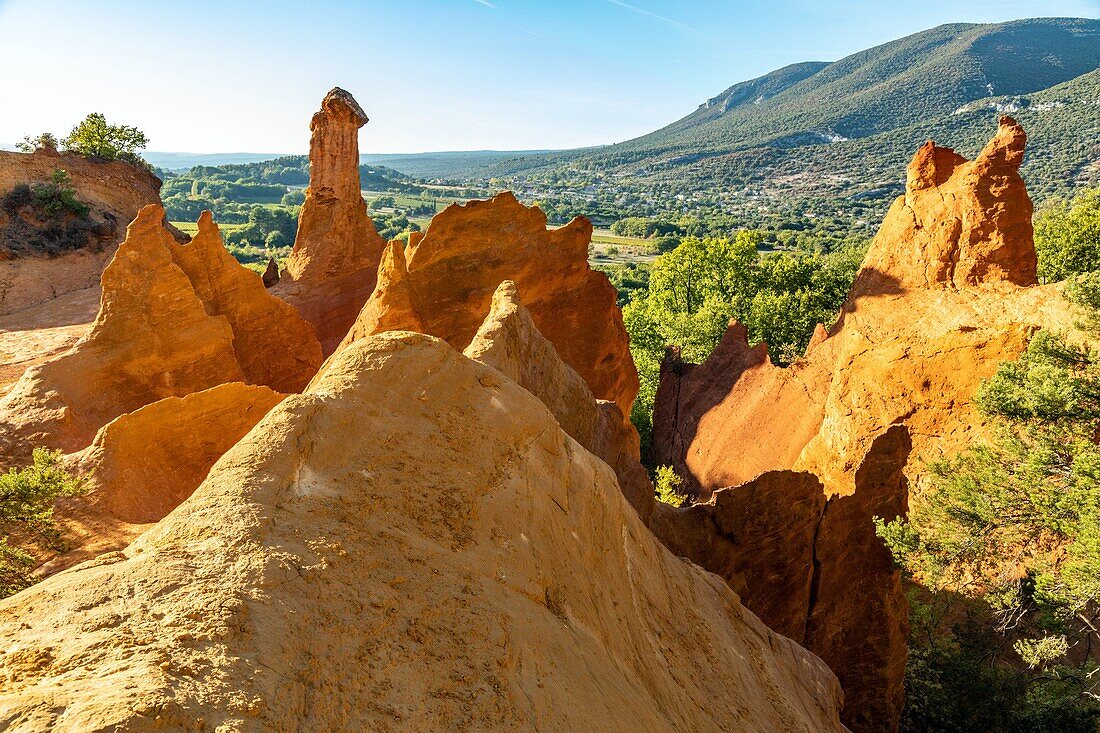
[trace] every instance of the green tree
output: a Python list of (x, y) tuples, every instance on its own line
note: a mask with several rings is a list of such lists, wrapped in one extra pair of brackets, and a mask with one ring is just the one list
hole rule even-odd
[(787, 364), (803, 353), (818, 323), (831, 324), (847, 294), (863, 254), (863, 245), (854, 245), (830, 254), (798, 252), (760, 254), (761, 233), (741, 230), (734, 238), (686, 238), (673, 250), (658, 257), (651, 267), (646, 297), (635, 297), (624, 307), (623, 316), (631, 341), (631, 352), (639, 372), (641, 387), (631, 415), (642, 437), (643, 447), (649, 444), (652, 410), (659, 378), (660, 364), (667, 345), (677, 345), (684, 360), (697, 363), (707, 358), (735, 318), (747, 327), (751, 343), (767, 341), (773, 361)]
[[(30, 573), (35, 563), (34, 557), (28, 548), (37, 545), (52, 549), (61, 549), (63, 544), (60, 534), (53, 520), (53, 504), (59, 497), (77, 495), (85, 490), (83, 481), (71, 475), (60, 463), (61, 452), (38, 448), (33, 451), (32, 464), (22, 469), (11, 468), (6, 474), (0, 474), (0, 598), (10, 595), (33, 583)], [(17, 533), (23, 542), (21, 547), (11, 544), (12, 533)]]
[(684, 481), (671, 466), (658, 466), (654, 473), (655, 498), (659, 501), (675, 507), (682, 507), (687, 498), (676, 490)]
[(1070, 202), (1058, 201), (1041, 211), (1035, 218), (1035, 243), (1038, 260), (1038, 274), (1044, 282), (1060, 281), (1073, 275), (1100, 270), (1100, 188), (1083, 192)]
[(146, 165), (137, 153), (148, 145), (147, 136), (135, 127), (123, 125), (110, 125), (102, 113), (92, 113), (74, 127), (70, 133), (61, 143), (64, 151), (76, 153), (87, 158), (102, 160), (124, 160), (141, 165)]
[(21, 152), (30, 153), (40, 149), (57, 151), (59, 142), (54, 134), (48, 132), (44, 132), (36, 136), (25, 136), (22, 141), (16, 144), (16, 148)]
[[(930, 464), (930, 485), (907, 519), (879, 524), (879, 531), (901, 565), (936, 596), (951, 600), (956, 594), (986, 608), (995, 640), (970, 652), (981, 659), (967, 658), (958, 630), (930, 624), (928, 634), (915, 647), (929, 665), (909, 671), (914, 693), (908, 714), (923, 721), (945, 690), (968, 684), (963, 677), (944, 677), (943, 663), (982, 668), (991, 682), (1022, 686), (1014, 722), (1001, 725), (1004, 730), (1093, 730), (1100, 717), (1100, 670), (1094, 661), (1100, 644), (1100, 418), (1100, 355), (1062, 335), (1039, 331), (1019, 360), (1003, 364), (974, 397), (977, 408), (994, 423), (995, 439), (975, 445), (957, 455)], [(1100, 272), (1078, 278), (1067, 290), (1069, 297), (1084, 308), (1091, 337), (1100, 336)], [(1062, 708), (1076, 723), (1056, 728), (1035, 725), (1035, 716), (1048, 708)], [(927, 674), (938, 675), (938, 684), (929, 688)]]

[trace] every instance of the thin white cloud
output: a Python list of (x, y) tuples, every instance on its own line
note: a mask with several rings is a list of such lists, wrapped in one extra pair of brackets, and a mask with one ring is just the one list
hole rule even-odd
[(482, 5), (493, 9), (497, 9), (497, 6), (488, 0), (473, 0)]
[(700, 33), (699, 30), (687, 24), (657, 13), (641, 8), (620, 0), (605, 0), (612, 4), (642, 15), (650, 17), (671, 25), (696, 33)]

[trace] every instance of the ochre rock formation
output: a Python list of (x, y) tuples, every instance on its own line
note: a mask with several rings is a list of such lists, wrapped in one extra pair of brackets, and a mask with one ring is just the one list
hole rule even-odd
[[(19, 185), (35, 185), (49, 182), (54, 171), (60, 169), (67, 172), (77, 198), (90, 207), (89, 217), (94, 241), (89, 247), (55, 257), (27, 256), (20, 242), (6, 242), (0, 234), (0, 317), (71, 293), (90, 288), (98, 288), (100, 276), (118, 243), (124, 238), (126, 226), (143, 206), (160, 202), (160, 180), (148, 170), (122, 161), (94, 161), (75, 154), (61, 154), (54, 150), (41, 149), (31, 154), (0, 151), (0, 196), (7, 194)], [(10, 214), (0, 211), (0, 230), (15, 234), (17, 229), (10, 226)]]
[(687, 558), (721, 577), (736, 591), (742, 602), (773, 630), (802, 643), (809, 613), (817, 530), (827, 501), (820, 482), (812, 474), (790, 471), (774, 471), (765, 473), (742, 485), (713, 492), (708, 501), (677, 508), (658, 502), (650, 521), (651, 530), (674, 553)]
[[(901, 712), (906, 610), (896, 575), (870, 524), (872, 516), (891, 516), (905, 509), (904, 494), (893, 489), (866, 490), (865, 485), (898, 486), (892, 467), (901, 452), (912, 454), (904, 470), (919, 502), (922, 471), (929, 461), (968, 445), (986, 429), (971, 400), (977, 388), (1002, 362), (1018, 357), (1038, 326), (1068, 331), (1074, 324), (1072, 311), (1055, 286), (1036, 286), (1030, 203), (1018, 169), (1024, 151), (1024, 132), (1011, 118), (1002, 118), (997, 134), (973, 162), (930, 143), (919, 150), (909, 169), (906, 193), (894, 203), (872, 244), (837, 323), (817, 330), (804, 357), (785, 369), (771, 364), (764, 344), (750, 349), (745, 329), (734, 322), (711, 357), (701, 366), (683, 364), (674, 349), (665, 357), (654, 415), (655, 462), (674, 466), (691, 492), (705, 500), (714, 492), (732, 491), (740, 513), (756, 514), (754, 498), (761, 492), (730, 489), (767, 472), (803, 471), (820, 478), (828, 502), (813, 548), (821, 567), (805, 635), (795, 637), (833, 666), (846, 690), (845, 722), (855, 731), (893, 730)], [(657, 531), (680, 542), (681, 551), (741, 587), (726, 565), (739, 567), (746, 548), (731, 554), (700, 519), (694, 530)], [(778, 628), (790, 629), (791, 616), (767, 590), (755, 590), (748, 575), (745, 602)], [(788, 559), (794, 566), (804, 565), (806, 524), (794, 507), (783, 545), (797, 548)], [(765, 573), (775, 564), (769, 552), (760, 551), (760, 566), (744, 571)], [(802, 584), (805, 576), (784, 572), (788, 583)], [(722, 511), (721, 504), (697, 510), (708, 515)], [(706, 557), (707, 541), (719, 550), (714, 558)], [(774, 583), (774, 573), (758, 578), (759, 583)]]
[(553, 345), (538, 331), (513, 282), (505, 280), (494, 294), (488, 316), (464, 353), (469, 358), (495, 368), (540, 399), (557, 419), (562, 430), (613, 468), (624, 494), (645, 520), (652, 508), (653, 489), (645, 470), (641, 465), (637, 432), (626, 426), (616, 403), (596, 400), (583, 379), (559, 357)]
[(875, 294), (891, 287), (908, 291), (935, 288), (955, 289), (999, 283), (1027, 286), (1036, 284), (1036, 255), (1033, 242), (1032, 205), (1018, 170), (1024, 156), (1026, 136), (1021, 126), (1010, 118), (1003, 118), (995, 136), (972, 163), (950, 149), (938, 147), (930, 140), (917, 153), (907, 171), (906, 193), (891, 208), (867, 257), (854, 294)]
[(172, 260), (173, 237), (162, 225), (163, 209), (150, 205), (129, 225), (127, 237), (103, 273), (101, 307), (90, 333), (67, 353), (40, 366), (32, 367), (0, 402), (0, 461), (10, 464), (25, 461), (33, 447), (43, 445), (75, 452), (89, 444), (96, 431), (110, 420), (168, 396), (181, 396), (229, 381), (245, 381), (234, 353), (232, 328), (224, 317), (209, 315), (185, 273)]
[(247, 383), (266, 385), (280, 392), (302, 391), (322, 363), (321, 348), (312, 326), (302, 318), (292, 306), (267, 292), (260, 276), (239, 264), (225, 248), (218, 228), (209, 211), (203, 211), (198, 222), (198, 230), (191, 243), (184, 245), (170, 244), (173, 260), (187, 275), (195, 291), (211, 316), (225, 316), (234, 334), (234, 351)]
[(1015, 121), (1005, 117), (993, 139), (973, 162), (932, 144), (921, 148), (910, 167), (906, 194), (895, 202), (872, 244), (838, 321), (828, 331), (820, 328), (804, 357), (785, 369), (770, 364), (765, 347), (749, 348), (743, 328), (734, 323), (708, 362), (695, 368), (670, 357), (663, 372), (654, 416), (654, 452), (657, 463), (673, 465), (699, 495), (744, 482), (767, 470), (804, 469), (822, 478), (827, 494), (852, 494), (855, 474), (875, 438), (896, 423), (908, 426), (913, 439), (914, 460), (909, 463), (912, 480), (927, 460), (961, 447), (982, 430), (982, 420), (970, 403), (977, 388), (1002, 362), (1019, 356), (1036, 327), (1072, 330), (1075, 317), (1055, 286), (1035, 286), (1035, 258), (1030, 221), (1031, 206), (1018, 171), (1025, 136)]
[(909, 628), (908, 605), (893, 558), (876, 533), (872, 520), (877, 517), (890, 521), (908, 512), (908, 483), (904, 473), (912, 446), (908, 429), (896, 424), (874, 439), (855, 476), (855, 494), (831, 498), (823, 513), (814, 547), (816, 569), (803, 645), (820, 656), (839, 677), (846, 696), (841, 720), (855, 733), (875, 733), (897, 729), (904, 702), (904, 682)]
[(91, 445), (77, 456), (74, 468), (78, 474), (87, 477), (91, 485), (90, 498), (103, 511), (125, 522), (143, 524), (159, 521), (194, 491), (217, 459), (238, 441), (285, 396), (266, 387), (232, 382), (181, 397), (166, 398), (115, 419), (101, 429)]
[(559, 229), (548, 229), (545, 215), (536, 207), (526, 207), (507, 191), (490, 200), (450, 206), (434, 218), (423, 236), (412, 238), (402, 258), (393, 244), (380, 273), (379, 290), (365, 307), (343, 343), (392, 328), (411, 329), (438, 336), (460, 350), (472, 340), (489, 308), (494, 291), (506, 279), (514, 282), (539, 331), (550, 341), (561, 358), (581, 376), (597, 398), (615, 402), (623, 414), (628, 416), (638, 389), (638, 377), (628, 350), (628, 339), (616, 301), (616, 293), (606, 276), (589, 268), (587, 256), (593, 226), (581, 216)]
[(379, 262), (386, 243), (376, 232), (360, 192), (358, 131), (369, 119), (351, 95), (343, 89), (334, 88), (325, 98), (311, 122), (310, 182), (300, 214), (295, 245), (274, 291), (297, 308), (304, 318), (313, 325), (326, 355), (330, 354), (345, 336), (375, 286)]
[(0, 403), (0, 464), (24, 462), (34, 446), (43, 445), (72, 452), (87, 446), (98, 429), (114, 418), (167, 397), (179, 397), (227, 382), (251, 382), (282, 390), (302, 389), (321, 362), (320, 348), (309, 325), (291, 307), (265, 292), (259, 277), (237, 264), (224, 248), (216, 227), (207, 215), (200, 222), (200, 231), (194, 243), (180, 246), (163, 224), (164, 211), (158, 204), (145, 207), (128, 228), (128, 236), (103, 274), (100, 311), (89, 334), (63, 355), (26, 371)]
[(822, 661), (764, 626), (718, 578), (671, 554), (657, 542), (622, 498), (611, 470), (569, 438), (539, 400), (494, 369), (469, 360), (439, 340), (419, 334), (391, 333), (365, 339), (342, 351), (307, 393), (289, 396), (218, 462), (199, 490), (126, 550), (101, 556), (0, 602), (0, 724), (12, 731), (159, 730), (170, 729), (285, 730), (714, 731), (838, 733), (839, 686)]
[(87, 493), (60, 501), (55, 514), (66, 541), (66, 550), (40, 567), (38, 573), (46, 576), (102, 553), (120, 550), (175, 508), (198, 487), (216, 461), (285, 396), (268, 388), (232, 382), (181, 397), (169, 397), (118, 417), (100, 429), (89, 448), (65, 458), (69, 469), (86, 480)]
[(380, 262), (376, 287), (342, 342), (348, 344), (370, 335), (388, 331), (403, 331), (426, 332), (426, 328), (420, 317), (421, 306), (410, 281), (403, 243), (399, 239), (387, 243)]
[(737, 592), (743, 603), (771, 628), (795, 640), (824, 660), (839, 677), (846, 695), (841, 720), (855, 733), (873, 733), (896, 730), (904, 701), (903, 679), (907, 655), (908, 607), (893, 560), (874, 530), (873, 518), (893, 519), (907, 512), (908, 485), (904, 472), (911, 444), (907, 429), (896, 425), (877, 437), (856, 476), (856, 493), (827, 500), (821, 483), (813, 474), (791, 471), (767, 472), (740, 486), (714, 491), (708, 501), (678, 509), (659, 503), (649, 522), (654, 534), (672, 550), (720, 576)]
[(268, 260), (267, 265), (263, 274), (262, 275), (262, 281), (265, 287), (268, 288), (272, 287), (280, 281), (280, 274), (278, 266), (274, 258), (273, 257)]

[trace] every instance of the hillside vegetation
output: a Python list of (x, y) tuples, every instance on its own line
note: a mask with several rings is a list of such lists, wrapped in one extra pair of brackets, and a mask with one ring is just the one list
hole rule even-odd
[(1039, 18), (999, 24), (954, 24), (941, 26), (850, 55), (835, 62), (800, 62), (728, 88), (673, 124), (639, 138), (604, 147), (539, 154), (434, 154), (430, 161), (413, 156), (385, 161), (400, 171), (437, 179), (512, 189), (549, 210), (582, 213), (607, 227), (615, 216), (673, 219), (688, 214), (707, 219), (734, 217), (745, 227), (775, 232), (797, 220), (798, 229), (867, 234), (901, 190), (911, 152), (929, 138), (973, 157), (1002, 113), (1014, 114), (1029, 133), (1029, 148), (1022, 172), (1036, 201), (1070, 196), (1100, 180), (1100, 19)]

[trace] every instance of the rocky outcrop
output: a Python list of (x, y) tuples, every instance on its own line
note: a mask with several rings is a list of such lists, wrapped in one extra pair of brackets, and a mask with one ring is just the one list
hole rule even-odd
[(495, 369), (478, 364), (429, 336), (395, 332), (359, 341), (341, 352), (309, 392), (288, 397), (221, 459), (194, 495), (128, 548), (61, 573), (0, 603), (0, 724), (12, 731), (219, 729), (228, 730), (349, 729), (529, 730), (838, 732), (839, 687), (821, 661), (761, 624), (725, 584), (662, 548), (620, 496), (611, 469), (575, 444), (541, 402)]
[(1019, 356), (1036, 327), (1071, 329), (1075, 318), (1055, 286), (1035, 286), (1035, 259), (1026, 189), (1017, 172), (1025, 136), (1014, 120), (1004, 118), (996, 135), (973, 163), (933, 144), (921, 148), (909, 169), (907, 193), (895, 202), (871, 246), (849, 298), (833, 327), (819, 330), (805, 356), (786, 369), (771, 365), (763, 348), (749, 349), (743, 328), (734, 324), (709, 360), (696, 368), (671, 359), (662, 375), (654, 421), (655, 461), (673, 466), (704, 499), (712, 490), (745, 482), (764, 471), (794, 469), (819, 475), (828, 494), (851, 494), (855, 488), (855, 475), (875, 438), (896, 423), (908, 426), (914, 440), (909, 479), (916, 480), (927, 460), (966, 444), (982, 430), (982, 420), (970, 404), (976, 388), (1002, 362)]
[(232, 382), (181, 397), (169, 397), (117, 418), (101, 428), (90, 446), (76, 456), (73, 462), (74, 470), (90, 482), (88, 503), (119, 520), (133, 524), (146, 524), (159, 521), (191, 494), (205, 478), (214, 462), (237, 442), (285, 396), (265, 387)]
[[(0, 317), (79, 290), (98, 287), (100, 275), (125, 233), (125, 227), (143, 206), (159, 202), (160, 180), (146, 169), (121, 161), (101, 162), (45, 148), (29, 154), (0, 151), (0, 198), (19, 187), (49, 183), (55, 170), (66, 170), (78, 200), (89, 206), (89, 215), (81, 223), (86, 231), (82, 246), (59, 256), (47, 256), (47, 252), (36, 252), (31, 239), (47, 226), (43, 222), (21, 220), (21, 212), (0, 207)], [(58, 227), (57, 221), (48, 226)]]
[[(703, 365), (686, 365), (671, 351), (663, 367), (654, 418), (655, 462), (674, 466), (692, 492), (703, 499), (734, 490), (727, 503), (761, 493), (722, 488), (747, 483), (764, 472), (802, 471), (818, 477), (829, 500), (813, 544), (820, 568), (804, 637), (794, 635), (833, 666), (846, 690), (845, 722), (855, 731), (893, 730), (901, 710), (905, 636), (904, 605), (896, 574), (869, 525), (869, 516), (892, 516), (905, 510), (905, 493), (894, 490), (902, 475), (898, 455), (912, 451), (902, 478), (918, 488), (927, 462), (969, 444), (986, 429), (971, 400), (981, 381), (1024, 350), (1036, 327), (1070, 330), (1075, 317), (1055, 286), (1036, 286), (1030, 202), (1017, 170), (1023, 154), (1025, 135), (1012, 118), (1002, 118), (997, 134), (973, 162), (931, 143), (920, 149), (909, 168), (906, 193), (894, 203), (870, 248), (836, 324), (818, 329), (804, 357), (785, 369), (771, 364), (765, 345), (749, 348), (744, 327), (732, 323), (720, 346)], [(739, 568), (743, 556), (730, 553), (700, 518), (691, 532), (681, 528), (662, 533), (683, 543), (682, 551), (741, 587), (720, 558)], [(806, 525), (792, 518), (790, 543), (797, 547), (783, 576), (802, 589)], [(755, 599), (749, 589), (745, 601), (780, 628), (789, 629), (792, 616)], [(774, 558), (762, 549), (760, 559), (758, 584), (775, 583)], [(738, 528), (718, 499), (714, 508), (693, 510), (711, 517), (718, 511), (729, 527)], [(771, 526), (767, 521), (746, 535), (751, 539)], [(755, 514), (752, 501), (738, 511)], [(706, 557), (708, 546), (716, 547), (716, 557)]]
[(563, 431), (614, 469), (622, 491), (644, 520), (652, 509), (653, 488), (640, 462), (639, 445), (636, 431), (626, 428), (623, 416), (614, 402), (596, 400), (583, 379), (560, 359), (553, 345), (538, 331), (529, 312), (523, 305), (516, 284), (505, 280), (494, 294), (488, 316), (464, 353), (469, 358), (495, 368), (540, 399), (554, 415)]
[(651, 530), (671, 551), (722, 577), (738, 595), (742, 602), (772, 629), (804, 644), (814, 572), (816, 534), (827, 501), (820, 482), (812, 474), (790, 471), (766, 472), (740, 486), (716, 490), (706, 502), (675, 508), (663, 503), (657, 503), (650, 522)]
[(628, 341), (614, 290), (606, 276), (589, 268), (587, 257), (592, 228), (587, 220), (579, 217), (560, 229), (548, 229), (545, 215), (536, 207), (525, 207), (510, 193), (503, 193), (490, 200), (450, 206), (435, 217), (422, 237), (411, 239), (402, 259), (393, 244), (380, 273), (379, 290), (360, 314), (344, 343), (395, 327), (416, 330), (442, 338), (458, 349), (466, 348), (478, 330), (495, 291), (503, 280), (513, 280), (537, 328), (554, 346), (556, 351), (585, 381), (596, 398), (615, 402), (624, 416), (628, 415), (638, 390), (638, 377), (628, 350)]
[(1000, 283), (1027, 287), (1036, 283), (1036, 255), (1033, 242), (1032, 205), (1018, 170), (1025, 153), (1026, 135), (1021, 126), (1008, 116), (1001, 120), (998, 131), (972, 163), (948, 148), (940, 148), (930, 141), (919, 150), (907, 170), (906, 192), (891, 208), (866, 259), (854, 291), (855, 295), (880, 293), (885, 289), (921, 290), (935, 288), (955, 289)]
[(128, 229), (128, 236), (103, 274), (101, 308), (89, 334), (64, 355), (28, 370), (0, 402), (0, 461), (9, 465), (25, 461), (34, 446), (43, 445), (72, 452), (87, 446), (98, 429), (116, 417), (167, 397), (179, 397), (227, 382), (250, 382), (287, 390), (304, 386), (321, 361), (320, 349), (310, 327), (288, 306), (265, 292), (258, 276), (237, 264), (222, 246), (217, 229), (207, 215), (194, 243), (180, 247), (163, 224), (163, 208), (153, 205), (144, 208)]
[(274, 291), (297, 308), (304, 318), (313, 325), (326, 355), (330, 354), (344, 337), (375, 287), (379, 262), (386, 243), (376, 232), (360, 192), (358, 131), (369, 119), (351, 95), (343, 89), (334, 88), (325, 98), (311, 122), (310, 182), (300, 214), (295, 245)]
[(225, 316), (234, 334), (234, 351), (246, 381), (252, 384), (266, 385), (277, 391), (289, 393), (303, 390), (322, 363), (321, 349), (312, 326), (301, 317), (292, 306), (268, 293), (257, 274), (240, 265), (224, 246), (219, 230), (209, 211), (203, 211), (198, 223), (198, 231), (189, 245), (170, 244), (173, 260), (187, 275), (195, 291), (211, 316)]
[(743, 603), (771, 628), (795, 640), (826, 661), (839, 678), (846, 694), (841, 719), (855, 733), (896, 730), (904, 701), (903, 679), (907, 655), (908, 609), (900, 578), (889, 552), (876, 535), (873, 518), (893, 519), (907, 512), (908, 485), (904, 472), (911, 445), (907, 429), (896, 425), (877, 437), (857, 474), (855, 494), (827, 500), (821, 483), (813, 474), (791, 471), (770, 471), (740, 486), (716, 490), (707, 502), (678, 509), (659, 503), (649, 523), (654, 533), (670, 549), (720, 576), (737, 592)]
[(55, 516), (66, 540), (65, 551), (44, 561), (37, 574), (47, 576), (103, 553), (120, 550), (174, 509), (198, 487), (216, 461), (284, 397), (268, 388), (232, 382), (181, 397), (169, 397), (116, 418), (100, 429), (89, 448), (65, 458), (70, 471), (85, 478), (87, 493), (60, 501)]
[(376, 333), (405, 330), (424, 333), (426, 328), (419, 314), (422, 308), (410, 280), (405, 255), (405, 245), (399, 240), (388, 242), (380, 263), (376, 287), (343, 341), (348, 344)]
[(269, 259), (264, 272), (262, 275), (262, 281), (265, 287), (268, 288), (272, 287), (278, 283), (280, 279), (280, 274), (278, 266), (274, 258), (269, 258)]
[(127, 237), (102, 275), (101, 307), (90, 333), (63, 356), (28, 370), (0, 403), (0, 459), (9, 464), (24, 462), (34, 446), (43, 445), (72, 452), (88, 445), (98, 429), (116, 417), (166, 397), (186, 395), (228, 381), (245, 381), (233, 350), (233, 332), (225, 317), (210, 315), (185, 274), (172, 260), (173, 238), (162, 225), (163, 211), (157, 206), (146, 207), (129, 227)]
[(839, 677), (846, 697), (841, 720), (855, 733), (873, 733), (896, 730), (904, 702), (904, 681), (909, 627), (907, 599), (902, 588), (900, 571), (894, 567), (893, 557), (876, 534), (872, 519), (878, 517), (891, 521), (908, 512), (908, 483), (904, 472), (912, 445), (908, 429), (897, 424), (876, 438), (856, 473), (854, 495), (831, 498), (823, 511), (815, 544), (815, 572), (803, 645), (820, 656)]
[[(814, 361), (800, 360), (785, 369), (771, 364), (766, 344), (749, 347), (747, 328), (734, 320), (709, 358), (701, 365), (684, 363), (676, 346), (668, 349), (661, 367), (659, 386), (654, 408), (652, 449), (656, 465), (672, 465), (683, 479), (680, 491), (705, 499), (716, 488), (739, 485), (769, 471), (788, 469), (795, 465), (802, 449), (820, 428), (825, 391), (816, 389), (829, 377)], [(728, 422), (737, 425), (737, 430), (727, 433), (720, 427)]]

